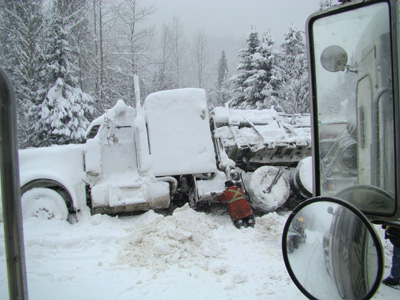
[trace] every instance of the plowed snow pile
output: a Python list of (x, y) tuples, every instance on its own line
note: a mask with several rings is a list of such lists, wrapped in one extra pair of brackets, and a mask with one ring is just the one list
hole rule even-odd
[[(275, 214), (259, 218), (256, 230), (250, 229), (244, 229), (238, 240), (237, 231), (230, 223), (223, 222), (228, 216), (218, 218), (194, 211), (187, 206), (182, 208), (176, 209), (172, 216), (164, 217), (160, 215), (156, 216), (151, 222), (142, 224), (134, 228), (133, 232), (124, 245), (124, 249), (120, 254), (120, 263), (127, 263), (133, 266), (148, 266), (157, 269), (164, 269), (166, 265), (170, 266), (174, 265), (184, 269), (190, 269), (194, 267), (199, 267), (207, 271), (216, 261), (224, 264), (229, 258), (227, 252), (230, 246), (243, 249), (236, 255), (246, 256), (249, 239), (257, 236), (260, 240), (268, 237), (276, 237), (280, 235), (283, 227), (281, 217)], [(222, 270), (211, 270), (218, 274), (224, 273)], [(278, 222), (278, 226), (269, 223), (274, 223)], [(261, 231), (266, 232), (261, 235)]]
[[(128, 300), (157, 299), (190, 300), (219, 299), (306, 299), (292, 282), (285, 268), (281, 252), (281, 236), (287, 213), (270, 213), (256, 219), (256, 228), (236, 229), (232, 224), (225, 210), (219, 209), (209, 213), (197, 212), (186, 206), (176, 209), (171, 216), (164, 216), (151, 211), (136, 216), (124, 217), (113, 217), (102, 215), (90, 216), (87, 212), (80, 215), (78, 223), (72, 224), (57, 220), (41, 220), (33, 217), (24, 222), (25, 247), (29, 296), (29, 300), (81, 300), (124, 299)], [(3, 230), (0, 234), (0, 299), (8, 299)], [(385, 299), (392, 298), (391, 289), (380, 288), (375, 299)]]

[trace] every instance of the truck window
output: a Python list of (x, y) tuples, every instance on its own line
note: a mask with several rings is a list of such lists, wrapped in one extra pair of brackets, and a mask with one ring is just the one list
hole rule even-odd
[(90, 130), (88, 134), (87, 135), (87, 139), (91, 139), (95, 137), (97, 134), (100, 127), (100, 125), (94, 125)]
[(314, 124), (317, 129), (316, 155), (318, 170), (316, 174), (317, 194), (339, 197), (350, 202), (367, 214), (382, 215), (392, 215), (395, 211), (395, 165), (394, 114), (391, 49), (389, 17), (389, 5), (383, 2), (366, 6), (362, 9), (340, 13), (316, 20), (312, 25), (313, 49), (314, 95), (316, 95), (314, 106)]

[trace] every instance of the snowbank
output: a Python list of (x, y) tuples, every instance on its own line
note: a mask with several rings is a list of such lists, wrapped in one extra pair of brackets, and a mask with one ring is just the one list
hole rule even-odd
[[(79, 222), (73, 225), (57, 220), (46, 221), (37, 219), (26, 220), (24, 224), (29, 292), (30, 299), (202, 299), (257, 299), (296, 298), (305, 299), (291, 282), (285, 270), (280, 249), (280, 235), (286, 218), (273, 213), (257, 219), (256, 228), (238, 230), (233, 226), (225, 210), (207, 214), (194, 211), (187, 206), (178, 209), (170, 216), (163, 216), (150, 211), (138, 216), (120, 218), (100, 215), (81, 217)], [(0, 279), (0, 299), (7, 299), (4, 246), (0, 244), (0, 261), (2, 265)]]
[[(30, 300), (69, 300), (108, 299), (130, 300), (169, 299), (173, 300), (188, 299), (196, 300), (215, 299), (306, 299), (292, 282), (285, 269), (281, 253), (281, 235), (287, 214), (270, 213), (261, 217), (256, 217), (256, 228), (237, 229), (233, 226), (225, 209), (216, 209), (208, 214), (194, 211), (187, 206), (175, 210), (171, 216), (164, 216), (151, 211), (136, 216), (124, 217), (112, 217), (104, 215), (81, 215), (78, 223), (72, 225), (64, 221), (54, 220), (29, 219), (24, 222), (25, 250), (27, 261), (27, 272), (29, 295)], [(7, 282), (5, 262), (4, 237), (2, 229), (0, 235), (0, 299), (7, 299)], [(394, 299), (398, 292), (383, 285), (373, 299)], [(386, 259), (390, 266), (390, 247), (386, 247)]]

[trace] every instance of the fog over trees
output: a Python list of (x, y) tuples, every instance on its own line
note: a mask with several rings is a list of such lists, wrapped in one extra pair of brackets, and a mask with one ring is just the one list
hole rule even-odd
[[(233, 50), (231, 45), (217, 47), (213, 40), (202, 29), (192, 36), (185, 36), (185, 26), (177, 15), (168, 22), (157, 28), (147, 20), (156, 11), (157, 7), (141, 5), (140, 0), (0, 0), (0, 64), (11, 78), (16, 93), (18, 116), (18, 135), (20, 148), (55, 144), (78, 143), (84, 141), (84, 132), (90, 121), (115, 104), (118, 99), (122, 99), (128, 104), (134, 106), (136, 102), (135, 97), (134, 74), (140, 77), (140, 88), (143, 99), (150, 93), (167, 89), (194, 87), (206, 89), (211, 107), (227, 105), (237, 108), (261, 109), (273, 107), (287, 113), (308, 113), (308, 76), (303, 32), (293, 24), (281, 24), (288, 29), (283, 45), (276, 45), (268, 28), (260, 30), (251, 29), (246, 41)], [(235, 57), (229, 56), (228, 53), (236, 53)]]

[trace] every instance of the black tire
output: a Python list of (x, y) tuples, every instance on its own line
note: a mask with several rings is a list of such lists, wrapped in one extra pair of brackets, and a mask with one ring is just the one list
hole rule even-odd
[(300, 161), (296, 169), (291, 173), (289, 177), (290, 185), (293, 191), (296, 195), (297, 196), (303, 199), (307, 199), (311, 197), (312, 197), (312, 191), (309, 190), (303, 182), (306, 179), (301, 177), (302, 172), (303, 168), (307, 168), (306, 164), (309, 164), (310, 157), (308, 157)]
[(312, 197), (312, 193), (304, 186), (300, 177), (300, 173), (298, 169), (296, 169), (290, 176), (290, 184), (292, 189), (296, 195), (304, 199), (308, 199), (308, 198)]
[(292, 238), (288, 238), (287, 245), (288, 254), (289, 253), (293, 253), (294, 251), (294, 244)]
[(299, 245), (299, 241), (297, 237), (294, 239), (293, 245), (294, 243), (294, 248), (297, 249), (298, 249)]

